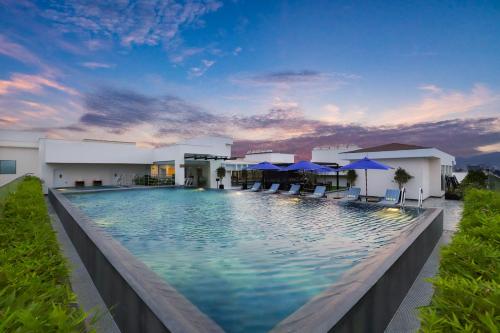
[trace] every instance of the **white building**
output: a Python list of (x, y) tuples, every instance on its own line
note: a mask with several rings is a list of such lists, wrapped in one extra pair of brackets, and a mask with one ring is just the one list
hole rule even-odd
[(216, 187), (216, 169), (221, 166), (223, 161), (231, 157), (232, 139), (221, 137), (204, 137), (189, 140), (176, 144), (158, 148), (142, 148), (131, 142), (123, 142), (96, 140), (83, 140), (79, 141), (50, 139), (46, 138), (42, 133), (17, 131), (0, 131), (0, 186), (14, 179), (27, 173), (32, 173), (44, 180), (44, 191), (49, 187), (73, 187), (77, 181), (89, 186), (96, 182), (106, 185), (115, 185), (122, 184), (131, 185), (134, 177), (147, 175), (174, 176), (176, 185), (184, 185), (186, 178), (190, 178), (195, 186)]
[[(399, 167), (404, 168), (413, 178), (405, 185), (408, 199), (418, 199), (418, 194), (419, 188), (423, 188), (423, 198), (444, 196), (445, 186), (444, 175), (451, 176), (455, 161), (454, 157), (438, 149), (429, 147), (421, 147), (421, 146), (392, 143), (374, 147), (349, 151), (341, 153), (343, 158), (352, 162), (367, 157), (394, 168), (390, 170), (368, 170), (368, 196), (384, 196), (386, 189), (399, 187), (394, 180), (394, 171)], [(356, 186), (361, 188), (361, 193), (365, 194), (365, 181), (364, 170), (356, 170), (358, 177), (356, 182)]]
[[(350, 163), (349, 161), (345, 159), (341, 153), (352, 150), (359, 149), (358, 145), (350, 144), (342, 144), (338, 145), (317, 147), (313, 148), (312, 153), (311, 162), (321, 164), (326, 164), (334, 167), (343, 166)], [(346, 174), (348, 172), (342, 171), (338, 173), (318, 174), (318, 181), (325, 183), (329, 183), (333, 186), (337, 186), (337, 176), (338, 178), (338, 183), (339, 187), (346, 187), (349, 185), (347, 181)]]

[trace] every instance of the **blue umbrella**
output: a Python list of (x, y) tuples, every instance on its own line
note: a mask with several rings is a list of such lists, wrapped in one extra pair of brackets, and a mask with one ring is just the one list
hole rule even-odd
[(364, 158), (360, 160), (349, 164), (338, 169), (339, 171), (355, 169), (364, 169), (365, 171), (365, 196), (367, 200), (367, 170), (369, 169), (384, 170), (394, 169), (391, 167), (383, 164), (365, 157), (366, 158)]
[(246, 169), (249, 170), (264, 170), (262, 171), (270, 170), (279, 171), (283, 170), (281, 167), (274, 165), (268, 162), (262, 162), (257, 164), (248, 166)]
[(283, 171), (300, 171), (321, 172), (333, 172), (337, 171), (333, 169), (325, 166), (320, 165), (307, 161), (300, 161), (298, 162), (293, 164), (283, 169)]

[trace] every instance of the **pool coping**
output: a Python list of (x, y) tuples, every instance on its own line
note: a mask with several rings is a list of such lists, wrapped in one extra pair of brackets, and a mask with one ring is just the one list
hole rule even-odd
[[(122, 332), (183, 332), (224, 332), (221, 327), (200, 310), (169, 284), (136, 258), (124, 247), (117, 241), (103, 231), (65, 197), (63, 193), (50, 188), (48, 194), (51, 203), (101, 295)], [(88, 193), (87, 190), (80, 193)]]
[(408, 230), (406, 237), (399, 238), (394, 244), (377, 252), (369, 259), (365, 260), (349, 271), (337, 282), (315, 297), (275, 326), (270, 332), (276, 333), (287, 332), (383, 332), (397, 310), (441, 236), (443, 231), (443, 210), (439, 208), (426, 208), (414, 226)]
[[(406, 235), (347, 272), (342, 278), (275, 326), (271, 332), (382, 332), (387, 325), (411, 286), (442, 233), (443, 227), (443, 211), (439, 208), (426, 208), (415, 224), (405, 231)], [(165, 332), (224, 332), (217, 324), (165, 281), (136, 258), (117, 241), (97, 226), (82, 212), (67, 199), (64, 194), (75, 193), (81, 194), (106, 191), (146, 189), (155, 189), (159, 187), (133, 187), (71, 192), (49, 189), (49, 199), (63, 222), (65, 229), (75, 229), (71, 224), (76, 224), (94, 244), (112, 267), (118, 272), (136, 295), (163, 326), (165, 330), (152, 330), (143, 326), (132, 331)], [(86, 266), (94, 264), (83, 259), (81, 252), (85, 253), (85, 248), (80, 249), (68, 230), (67, 231)], [(109, 286), (97, 287), (109, 307), (118, 303), (108, 301), (103, 294)], [(128, 317), (138, 309), (127, 309), (122, 316)], [(114, 317), (123, 332), (129, 331), (122, 328), (116, 310)], [(91, 273), (94, 283), (98, 277)], [(68, 222), (61, 215), (69, 215)], [(125, 323), (131, 318), (124, 318)]]

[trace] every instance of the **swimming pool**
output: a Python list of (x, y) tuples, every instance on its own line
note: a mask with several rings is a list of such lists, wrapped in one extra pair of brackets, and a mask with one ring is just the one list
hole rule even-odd
[(108, 233), (211, 318), (227, 332), (266, 332), (341, 278), (344, 274), (392, 243), (405, 231), (411, 229), (418, 220), (419, 212), (414, 209), (401, 210), (373, 205), (339, 204), (330, 200), (300, 198), (249, 192), (178, 189), (114, 191), (65, 195), (70, 202), (91, 218), (93, 222)]

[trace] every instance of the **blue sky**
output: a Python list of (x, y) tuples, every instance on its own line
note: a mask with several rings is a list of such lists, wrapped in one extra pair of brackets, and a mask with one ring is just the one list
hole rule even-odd
[(0, 0), (0, 128), (43, 129), (52, 137), (78, 138), (91, 137), (137, 141), (145, 145), (158, 145), (199, 134), (230, 135), (238, 141), (239, 150), (262, 147), (303, 152), (318, 144), (354, 143), (365, 145), (398, 141), (437, 146), (460, 156), (500, 150), (500, 3), (476, 1), (361, 2), (325, 1), (169, 1), (131, 2), (121, 1), (90, 5), (82, 1), (42, 2)]

